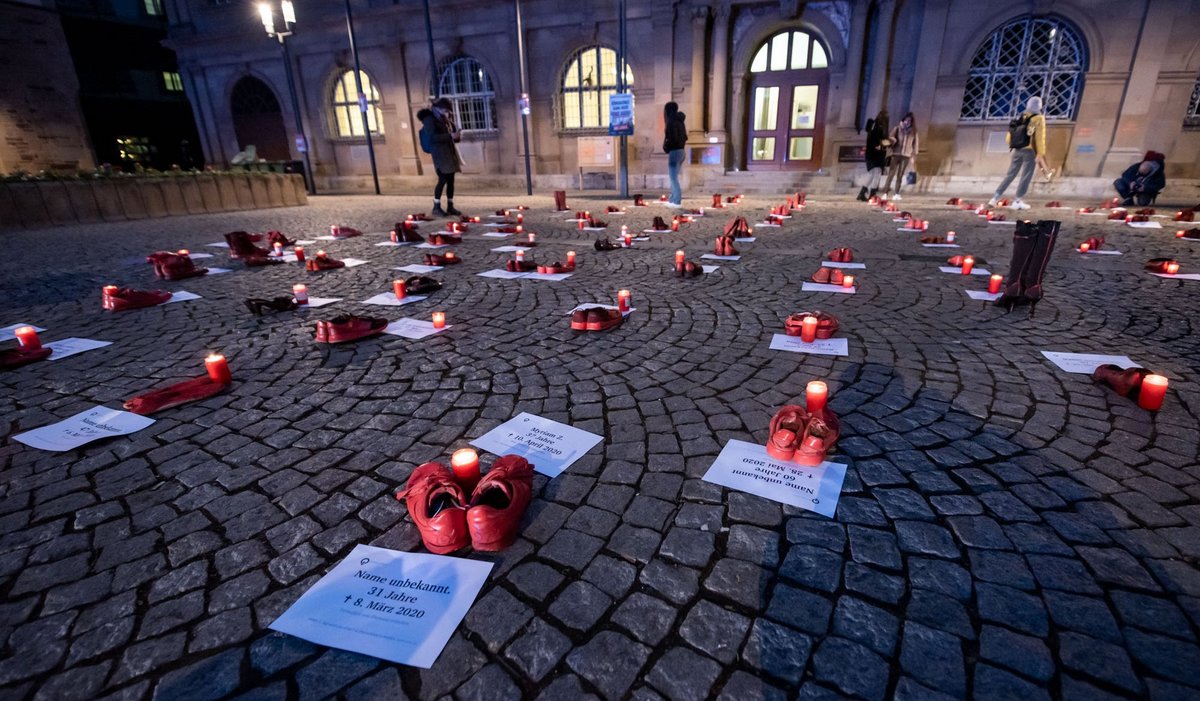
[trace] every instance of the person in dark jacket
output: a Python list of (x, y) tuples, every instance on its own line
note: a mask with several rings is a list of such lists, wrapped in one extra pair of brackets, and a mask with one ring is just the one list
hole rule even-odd
[(685, 113), (681, 112), (676, 102), (672, 101), (664, 104), (664, 113), (665, 135), (663, 146), (664, 152), (668, 154), (668, 163), (671, 192), (668, 199), (668, 206), (675, 207), (680, 207), (682, 198), (679, 175), (684, 159), (684, 150), (687, 140), (687, 133), (685, 125)]
[(1118, 179), (1114, 181), (1114, 187), (1123, 200), (1123, 205), (1128, 206), (1135, 204), (1143, 207), (1151, 204), (1159, 192), (1165, 188), (1165, 155), (1154, 151), (1148, 151), (1141, 162), (1129, 166)]
[(866, 185), (861, 188), (857, 197), (858, 201), (865, 201), (876, 195), (883, 172), (887, 164), (887, 156), (888, 148), (884, 143), (887, 138), (889, 126), (889, 116), (887, 110), (883, 108), (874, 119), (868, 120), (866, 127), (867, 134), (865, 160), (868, 173)]
[[(428, 143), (429, 149), (438, 178), (434, 193), (434, 203), (431, 216), (458, 216), (462, 213), (455, 208), (453, 203), (456, 173), (461, 171), (462, 163), (456, 144), (461, 138), (455, 124), (452, 112), (453, 104), (448, 98), (443, 97), (435, 100), (429, 108), (418, 111), (417, 118), (422, 124), (422, 144)], [(447, 201), (446, 210), (441, 207), (442, 191), (445, 190)]]

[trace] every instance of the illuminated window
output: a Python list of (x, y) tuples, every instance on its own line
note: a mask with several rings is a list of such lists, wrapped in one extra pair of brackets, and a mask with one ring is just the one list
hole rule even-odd
[(162, 75), (165, 89), (170, 92), (179, 92), (183, 91), (183, 87), (181, 77), (179, 73), (175, 72), (164, 71)]
[(1185, 116), (1184, 125), (1189, 128), (1200, 128), (1200, 79), (1197, 79), (1192, 91), (1188, 107)]
[(1030, 96), (1041, 96), (1043, 103), (1043, 114), (1050, 120), (1069, 120), (1074, 118), (1082, 89), (1083, 75), (1087, 67), (1086, 47), (1080, 35), (1068, 24), (1058, 19), (1027, 17), (1009, 22), (998, 29), (980, 45), (972, 62), (960, 115), (960, 121), (1007, 121), (1020, 114)]
[[(359, 102), (357, 98), (357, 88), (353, 71), (347, 70), (341, 74), (335, 82), (331, 99), (334, 133), (340, 137), (365, 137)], [(373, 135), (383, 133), (382, 124), (382, 114), (379, 107), (380, 95), (369, 75), (363, 70), (359, 74), (365, 95), (370, 97), (366, 100), (367, 108), (368, 125)]]
[(778, 33), (763, 43), (754, 56), (750, 69), (752, 73), (776, 71), (816, 69), (829, 67), (827, 54), (821, 43), (813, 36), (803, 31), (791, 30)]
[(460, 131), (488, 131), (496, 129), (495, 94), (490, 76), (475, 59), (468, 57), (458, 57), (445, 64), (440, 73), (438, 95), (449, 98), (453, 104), (453, 113)]
[[(571, 56), (564, 71), (561, 88), (562, 106), (562, 126), (566, 129), (587, 129), (608, 127), (609, 123), (609, 103), (611, 95), (617, 91), (617, 59), (615, 50), (599, 46), (591, 46), (579, 50)], [(627, 89), (632, 88), (634, 81), (631, 69), (625, 64), (625, 80)]]
[(161, 0), (143, 0), (146, 14), (150, 16), (159, 16), (163, 15), (163, 12)]

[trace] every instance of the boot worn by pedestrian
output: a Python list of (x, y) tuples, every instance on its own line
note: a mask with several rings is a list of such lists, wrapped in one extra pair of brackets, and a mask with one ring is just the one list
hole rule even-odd
[(409, 294), (418, 295), (427, 295), (442, 289), (442, 283), (434, 278), (426, 276), (413, 276), (406, 279), (406, 289)]
[(156, 276), (161, 279), (172, 280), (178, 280), (201, 276), (209, 272), (207, 268), (197, 268), (189, 256), (162, 251), (149, 255), (146, 259), (153, 264)]
[(278, 296), (271, 299), (257, 298), (244, 299), (244, 303), (254, 316), (260, 316), (266, 311), (278, 312), (295, 310), (300, 306), (294, 297), (288, 296)]
[(1094, 381), (1108, 386), (1121, 396), (1136, 400), (1144, 378), (1152, 372), (1143, 368), (1122, 368), (1114, 364), (1101, 364), (1095, 369), (1092, 376)]
[(514, 455), (506, 455), (499, 458), (482, 478), (473, 491), (466, 513), (466, 519), (473, 548), (479, 551), (498, 551), (509, 547), (516, 539), (520, 522), (532, 498), (532, 486), (533, 468), (525, 458)]
[(337, 269), (346, 267), (343, 261), (334, 259), (323, 252), (319, 252), (316, 256), (306, 259), (305, 264), (306, 271), (315, 272)]
[(1002, 296), (995, 301), (996, 305), (1009, 310), (1016, 306), (1028, 304), (1035, 305), (1043, 297), (1043, 281), (1058, 233), (1061, 222), (1043, 219), (1035, 224), (1028, 221), (1018, 221), (1014, 231), (1013, 253), (1008, 274)]
[(160, 411), (214, 396), (230, 386), (229, 383), (216, 383), (207, 374), (193, 379), (154, 390), (134, 397), (124, 402), (123, 407), (128, 411), (141, 415), (147, 415)]
[(171, 298), (172, 293), (164, 290), (154, 290), (144, 291), (131, 288), (118, 288), (111, 291), (105, 287), (102, 291), (102, 308), (111, 311), (123, 311), (154, 306), (164, 303)]
[(444, 213), (449, 216), (462, 216), (463, 213), (456, 208), (453, 204), (452, 200), (447, 200), (447, 207)]
[(334, 344), (354, 341), (381, 333), (388, 324), (387, 320), (382, 318), (364, 317), (353, 315), (341, 315), (329, 320), (323, 320), (317, 321), (316, 330), (316, 342), (321, 343)]
[(54, 350), (49, 347), (44, 346), (29, 351), (21, 347), (0, 350), (0, 370), (10, 370), (48, 358)]
[(431, 552), (437, 554), (447, 554), (463, 548), (471, 543), (471, 535), (467, 525), (466, 496), (462, 488), (455, 479), (453, 471), (440, 463), (430, 462), (417, 467), (410, 476), (405, 488), (395, 496), (404, 502), (425, 546)]

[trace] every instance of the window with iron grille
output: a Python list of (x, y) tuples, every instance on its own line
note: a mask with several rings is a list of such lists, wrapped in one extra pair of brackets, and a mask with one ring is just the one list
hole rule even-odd
[(1200, 129), (1200, 79), (1197, 79), (1192, 91), (1184, 121), (1184, 126), (1190, 129)]
[(960, 116), (960, 121), (1007, 121), (1020, 114), (1030, 96), (1042, 97), (1044, 115), (1049, 120), (1072, 120), (1076, 114), (1087, 64), (1086, 46), (1078, 32), (1066, 22), (1058, 19), (1026, 17), (1009, 22), (998, 29), (980, 45), (971, 64)]
[(492, 131), (497, 129), (495, 94), (490, 76), (475, 59), (468, 57), (458, 57), (450, 60), (443, 65), (439, 75), (438, 94), (451, 100), (453, 104), (453, 112), (459, 131)]
[[(331, 98), (331, 107), (333, 114), (332, 126), (336, 136), (346, 138), (361, 137), (365, 136), (359, 103), (357, 97), (357, 88), (353, 70), (346, 70), (335, 81)], [(368, 107), (367, 111), (368, 123), (372, 135), (382, 134), (382, 114), (379, 107), (380, 95), (371, 78), (365, 71), (360, 71), (359, 75)]]
[[(617, 91), (617, 56), (613, 49), (600, 46), (590, 46), (577, 51), (568, 59), (561, 83), (561, 105), (562, 125), (563, 129), (594, 129), (607, 127), (610, 121), (609, 108), (610, 97)], [(625, 69), (625, 81), (627, 89), (631, 89), (634, 83), (632, 71), (626, 62)]]

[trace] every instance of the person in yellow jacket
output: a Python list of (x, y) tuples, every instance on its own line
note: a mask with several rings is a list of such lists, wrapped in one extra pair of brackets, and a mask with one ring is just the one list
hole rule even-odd
[(1010, 167), (1005, 177), (988, 203), (989, 206), (995, 207), (1012, 181), (1019, 176), (1015, 199), (1010, 208), (1017, 210), (1030, 209), (1023, 199), (1033, 178), (1035, 166), (1044, 171), (1048, 170), (1045, 158), (1045, 119), (1042, 113), (1042, 98), (1034, 96), (1027, 101), (1025, 111), (1010, 122), (1006, 140), (1012, 152)]

